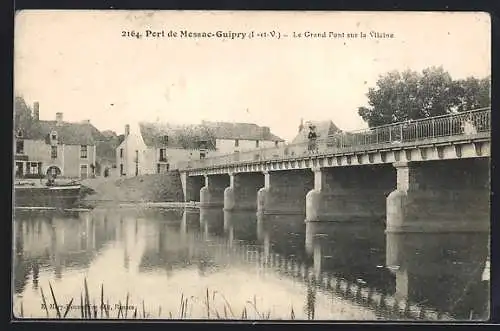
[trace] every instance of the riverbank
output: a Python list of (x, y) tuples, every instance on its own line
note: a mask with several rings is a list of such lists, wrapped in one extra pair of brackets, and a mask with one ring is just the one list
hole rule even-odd
[(83, 180), (82, 184), (89, 193), (82, 197), (82, 203), (86, 205), (93, 205), (103, 203), (110, 203), (122, 205), (131, 204), (135, 205), (139, 204), (147, 206), (184, 206), (184, 199), (179, 172), (170, 172), (165, 174), (144, 175), (128, 178), (92, 178)]

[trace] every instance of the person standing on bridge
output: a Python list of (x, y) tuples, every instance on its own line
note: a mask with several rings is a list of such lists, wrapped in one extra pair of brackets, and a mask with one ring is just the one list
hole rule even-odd
[(312, 153), (317, 152), (317, 135), (315, 131), (315, 127), (314, 125), (310, 125), (309, 128), (310, 130), (308, 136), (308, 149), (309, 153)]

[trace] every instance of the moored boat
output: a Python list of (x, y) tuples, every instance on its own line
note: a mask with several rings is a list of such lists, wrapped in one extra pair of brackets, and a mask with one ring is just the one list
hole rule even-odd
[(14, 207), (44, 207), (69, 208), (76, 205), (80, 198), (81, 184), (76, 182), (72, 182), (64, 184), (59, 184), (51, 183), (51, 185), (45, 185), (34, 182), (17, 182), (14, 186)]

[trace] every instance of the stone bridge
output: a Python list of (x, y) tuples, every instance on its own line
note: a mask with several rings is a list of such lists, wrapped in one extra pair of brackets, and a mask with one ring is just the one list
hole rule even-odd
[(315, 222), (361, 222), (386, 221), (386, 232), (489, 232), (490, 217), (489, 208), (490, 182), (489, 165), (491, 134), (490, 107), (471, 111), (399, 123), (353, 132), (340, 133), (317, 141), (312, 151), (307, 144), (287, 145), (283, 147), (254, 150), (187, 162), (180, 169), (185, 201), (199, 201), (201, 207), (224, 208), (225, 211), (252, 210), (262, 214), (304, 214), (306, 223)]

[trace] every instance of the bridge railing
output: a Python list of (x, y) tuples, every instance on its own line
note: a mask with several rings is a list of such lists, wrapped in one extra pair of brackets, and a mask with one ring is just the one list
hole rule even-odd
[(278, 147), (256, 149), (211, 157), (179, 163), (179, 169), (201, 168), (234, 163), (258, 161), (291, 159), (312, 154), (321, 155), (339, 153), (360, 149), (382, 148), (387, 145), (417, 142), (435, 138), (468, 135), (491, 131), (491, 108), (488, 107), (465, 112), (449, 114), (435, 117), (397, 123), (371, 128), (348, 132), (342, 132), (311, 142), (306, 142), (294, 144), (288, 144)]

